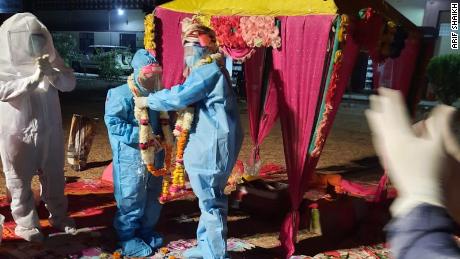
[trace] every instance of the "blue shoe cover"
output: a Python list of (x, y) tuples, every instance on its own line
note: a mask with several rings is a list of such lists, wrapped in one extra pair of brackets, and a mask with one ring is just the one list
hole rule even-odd
[(134, 238), (127, 241), (124, 241), (120, 242), (120, 243), (122, 250), (122, 254), (123, 256), (132, 257), (146, 257), (152, 254), (152, 248), (141, 239), (139, 238)]
[(150, 236), (145, 238), (144, 237), (142, 238), (144, 242), (150, 246), (153, 250), (155, 250), (159, 248), (163, 245), (163, 238), (160, 234), (156, 233), (152, 233), (154, 234)]
[(186, 250), (183, 254), (183, 257), (187, 259), (201, 259), (203, 258), (202, 253), (198, 246), (192, 248), (190, 248)]

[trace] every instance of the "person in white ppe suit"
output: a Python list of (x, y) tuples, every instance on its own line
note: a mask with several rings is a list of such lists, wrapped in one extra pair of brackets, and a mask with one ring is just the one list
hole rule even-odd
[(15, 231), (16, 235), (28, 241), (41, 242), (45, 238), (40, 230), (39, 220), (35, 207), (34, 198), (31, 186), (32, 177), (37, 174), (41, 184), (41, 198), (45, 204), (50, 214), (49, 219), (51, 226), (69, 233), (75, 233), (75, 223), (67, 215), (67, 200), (64, 194), (65, 179), (63, 170), (64, 164), (64, 139), (58, 91), (70, 91), (74, 89), (76, 82), (72, 70), (66, 67), (62, 59), (54, 48), (51, 35), (45, 26), (33, 15), (29, 13), (18, 13), (7, 20), (0, 26), (0, 155), (6, 179), (6, 184), (12, 198), (11, 207), (13, 217), (17, 225)]

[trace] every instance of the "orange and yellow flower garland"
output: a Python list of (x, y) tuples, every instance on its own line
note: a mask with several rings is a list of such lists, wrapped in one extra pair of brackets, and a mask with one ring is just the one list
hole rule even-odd
[(163, 178), (163, 182), (162, 191), (160, 198), (160, 203), (164, 203), (172, 198), (176, 195), (182, 192), (186, 189), (185, 182), (185, 169), (183, 161), (183, 157), (189, 134), (192, 124), (194, 116), (194, 107), (189, 107), (177, 113), (179, 114), (178, 118), (176, 122), (175, 128), (173, 132), (177, 139), (175, 163), (175, 167), (170, 176), (168, 175)]

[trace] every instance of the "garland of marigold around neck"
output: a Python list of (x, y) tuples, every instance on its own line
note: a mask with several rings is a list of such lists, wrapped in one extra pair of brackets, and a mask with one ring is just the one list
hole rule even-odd
[[(161, 168), (155, 168), (155, 146), (154, 144), (157, 138), (153, 133), (152, 127), (151, 127), (147, 108), (139, 108), (135, 106), (134, 115), (139, 124), (139, 147), (142, 159), (148, 171), (157, 177), (167, 175), (171, 167), (172, 137), (169, 126), (169, 116), (167, 112), (160, 112), (160, 121), (162, 129), (163, 137), (160, 142), (165, 152), (165, 157), (164, 166)], [(134, 96), (138, 97), (141, 96), (135, 84), (133, 74), (128, 79), (127, 83)]]

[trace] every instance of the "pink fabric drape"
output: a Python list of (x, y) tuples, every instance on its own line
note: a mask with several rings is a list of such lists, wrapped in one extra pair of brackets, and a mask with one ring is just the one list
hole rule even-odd
[(221, 47), (221, 49), (226, 55), (231, 57), (232, 59), (241, 61), (243, 62), (250, 58), (255, 52), (255, 49), (249, 47), (245, 48), (236, 49), (227, 47), (223, 46), (225, 47)]
[(183, 51), (181, 36), (181, 21), (186, 17), (191, 17), (191, 14), (182, 13), (168, 10), (160, 7), (155, 8), (155, 30), (157, 47), (156, 49), (157, 57), (163, 68), (163, 85), (167, 88), (169, 88), (184, 81), (182, 73), (184, 68)]
[[(249, 119), (250, 136), (253, 143), (253, 148), (249, 160), (250, 166), (254, 166), (255, 163), (260, 160), (259, 147), (262, 142), (269, 132), (277, 118), (278, 110), (276, 89), (273, 84), (268, 84), (266, 95), (263, 94), (264, 74), (264, 69), (266, 64), (267, 50), (262, 48), (256, 50), (253, 56), (244, 63), (246, 87), (247, 104)], [(264, 101), (262, 98), (265, 96)]]
[(306, 162), (308, 157), (307, 151), (315, 124), (316, 109), (319, 99), (328, 38), (334, 16), (324, 15), (312, 15), (300, 17), (281, 17), (281, 33), (282, 45), (280, 50), (273, 50), (273, 80), (278, 90), (278, 97), (283, 137), (285, 157), (287, 168), (291, 206), (291, 211), (284, 220), (280, 235), (280, 240), (288, 259), (294, 252), (294, 245), (299, 223), (299, 214), (298, 209), (301, 201), (309, 178), (313, 170), (312, 166)]

